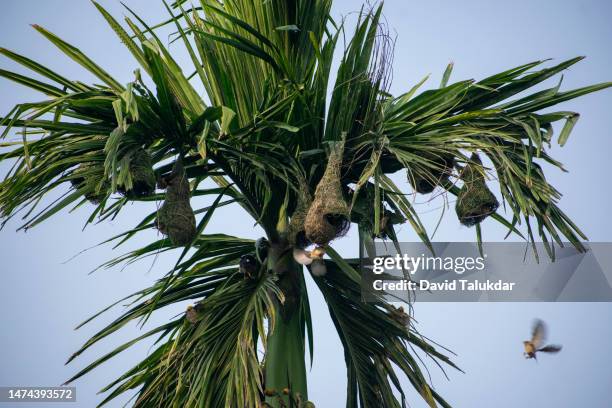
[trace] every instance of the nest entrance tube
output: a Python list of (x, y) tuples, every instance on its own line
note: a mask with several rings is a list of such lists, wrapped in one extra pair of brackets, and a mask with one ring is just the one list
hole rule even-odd
[(309, 241), (317, 244), (323, 246), (327, 244), (332, 240), (341, 236), (345, 235), (350, 227), (349, 208), (343, 196), (341, 181), (341, 168), (344, 150), (344, 141), (338, 141), (332, 148), (328, 160), (327, 166), (323, 176), (317, 186), (312, 204), (309, 209), (304, 224), (306, 237)]
[(156, 177), (152, 167), (152, 164), (150, 155), (144, 148), (139, 148), (131, 155), (129, 166), (129, 171), (132, 182), (132, 185), (130, 189), (126, 189), (125, 186), (118, 186), (118, 190), (120, 193), (129, 197), (145, 197), (154, 193), (156, 184)]
[(419, 166), (416, 168), (407, 170), (407, 177), (414, 190), (421, 194), (429, 194), (438, 186), (444, 184), (452, 173), (452, 171), (454, 164), (454, 157), (447, 155), (425, 155), (426, 159), (431, 162), (431, 166)]
[(478, 224), (496, 211), (499, 205), (498, 201), (494, 194), (490, 191), (486, 184), (481, 161), (477, 154), (474, 153), (469, 162), (465, 167), (461, 175), (464, 184), (458, 195), (455, 209), (460, 222), (466, 226), (472, 226)]
[(178, 159), (170, 176), (163, 181), (166, 186), (166, 197), (164, 202), (158, 213), (156, 224), (157, 228), (162, 234), (167, 235), (174, 246), (185, 246), (192, 242), (196, 235), (196, 222), (194, 213), (190, 203), (190, 199), (191, 195), (189, 183), (180, 159)]

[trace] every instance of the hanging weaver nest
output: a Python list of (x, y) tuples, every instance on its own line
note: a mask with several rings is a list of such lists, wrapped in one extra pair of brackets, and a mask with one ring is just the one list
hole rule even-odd
[(346, 234), (350, 226), (349, 212), (349, 208), (342, 194), (341, 175), (341, 170), (344, 148), (344, 141), (340, 141), (335, 144), (330, 153), (326, 169), (316, 189), (313, 202), (308, 211), (304, 225), (307, 239), (311, 242), (324, 246), (332, 240)]
[[(379, 238), (386, 239), (394, 224), (395, 225), (403, 224), (406, 220), (400, 213), (385, 208), (382, 202), (379, 203), (381, 207), (381, 212), (379, 222), (379, 230), (375, 232), (375, 213), (374, 208), (375, 204), (375, 193), (373, 184), (365, 184), (357, 193), (358, 195), (351, 209), (351, 221), (357, 223), (363, 231), (367, 232), (372, 238)], [(355, 192), (351, 191), (351, 196), (354, 196)]]
[(452, 171), (454, 164), (454, 157), (447, 155), (439, 155), (430, 154), (422, 156), (429, 161), (430, 166), (419, 165), (407, 170), (407, 178), (414, 190), (421, 194), (429, 194), (438, 186), (444, 184), (452, 173)]
[(131, 188), (127, 190), (125, 185), (119, 185), (117, 189), (120, 194), (130, 197), (145, 197), (154, 193), (156, 184), (156, 177), (152, 167), (151, 156), (145, 149), (139, 148), (134, 152), (130, 158), (129, 167), (129, 171), (132, 184)]
[(70, 179), (70, 182), (75, 189), (83, 190), (85, 198), (93, 204), (98, 204), (107, 196), (109, 188), (111, 187), (109, 181), (105, 176), (104, 166), (99, 163), (89, 162), (91, 163), (82, 163), (72, 173), (73, 178)]
[(460, 222), (466, 226), (472, 226), (481, 222), (486, 218), (497, 210), (499, 203), (494, 194), (490, 191), (485, 182), (484, 172), (482, 168), (482, 163), (478, 155), (474, 153), (471, 158), (469, 163), (465, 166), (461, 175), (464, 184), (458, 195), (456, 205), (456, 212)]
[(306, 236), (305, 227), (305, 223), (308, 212), (312, 202), (312, 196), (309, 190), (309, 187), (304, 177), (299, 177), (299, 188), (296, 207), (291, 217), (288, 229), (288, 240), (291, 245), (300, 248), (304, 248), (310, 245), (311, 243)]
[(179, 159), (175, 165), (171, 175), (163, 180), (163, 184), (166, 188), (166, 195), (164, 203), (158, 212), (156, 223), (158, 230), (169, 238), (173, 245), (178, 246), (184, 246), (192, 242), (196, 234), (196, 222), (194, 213), (190, 203), (190, 199), (191, 195), (189, 183), (180, 159)]

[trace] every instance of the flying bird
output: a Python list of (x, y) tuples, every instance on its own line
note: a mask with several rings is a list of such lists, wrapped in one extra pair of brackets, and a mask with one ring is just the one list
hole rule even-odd
[(538, 319), (534, 321), (531, 340), (524, 341), (524, 354), (526, 359), (537, 359), (537, 352), (550, 353), (558, 353), (563, 347), (559, 345), (549, 345), (543, 346), (546, 340), (546, 327), (543, 321)]

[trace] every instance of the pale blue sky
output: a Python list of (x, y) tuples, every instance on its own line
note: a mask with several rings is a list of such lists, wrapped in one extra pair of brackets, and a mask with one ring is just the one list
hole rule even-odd
[[(450, 382), (430, 363), (435, 388), (456, 408), (556, 407), (610, 407), (609, 387), (612, 376), (612, 358), (607, 350), (611, 336), (612, 304), (418, 304), (414, 307), (421, 332), (458, 353), (456, 361), (467, 373), (449, 372)], [(0, 385), (59, 385), (95, 357), (134, 336), (137, 328), (130, 327), (102, 343), (65, 368), (64, 361), (91, 335), (114, 316), (112, 312), (76, 333), (71, 329), (89, 315), (117, 299), (146, 286), (170, 266), (173, 257), (161, 257), (149, 272), (150, 260), (122, 270), (89, 271), (112, 256), (109, 247), (97, 248), (66, 264), (61, 263), (78, 252), (137, 223), (142, 207), (133, 206), (115, 221), (81, 230), (88, 212), (64, 213), (27, 233), (15, 233), (18, 222), (11, 222), (0, 234), (0, 257), (2, 264), (0, 291)], [(556, 61), (586, 54), (587, 59), (565, 73), (563, 89), (612, 80), (612, 3), (604, 0), (571, 1), (567, 0), (485, 0), (447, 1), (387, 0), (385, 7), (386, 20), (397, 35), (392, 93), (404, 91), (428, 73), (433, 74), (429, 86), (436, 86), (448, 61), (456, 62), (452, 79), (480, 78), (535, 59), (552, 58)], [(136, 65), (88, 0), (5, 0), (0, 17), (0, 45), (35, 58), (71, 78), (90, 80), (80, 67), (65, 58), (29, 27), (30, 22), (40, 24), (82, 49), (124, 83), (130, 81)], [(566, 148), (552, 150), (571, 173), (551, 172), (548, 177), (565, 195), (560, 206), (571, 215), (593, 241), (611, 241), (612, 233), (607, 175), (612, 138), (609, 126), (612, 90), (565, 103), (561, 108), (583, 114)], [(321, 297), (315, 287), (309, 284), (315, 329), (315, 360), (310, 375), (310, 397), (320, 408), (336, 408), (344, 405), (345, 373), (342, 350)], [(140, 344), (76, 383), (79, 402), (70, 406), (89, 408), (101, 399), (95, 392), (145, 355), (148, 346)], [(543, 357), (539, 363), (523, 360), (521, 347), (534, 317), (544, 318), (550, 325), (551, 339), (564, 345), (562, 354)], [(238, 209), (225, 207), (209, 229), (256, 239), (260, 234)], [(8, 112), (15, 103), (41, 99), (40, 95), (0, 80), (0, 113)], [(459, 225), (450, 210), (435, 238), (440, 241), (472, 241), (473, 231)], [(166, 14), (160, 2), (148, 0), (127, 0), (127, 4), (149, 21), (160, 21)], [(426, 204), (421, 196), (415, 200), (427, 226), (434, 227), (439, 213), (438, 204)], [(335, 0), (334, 16), (348, 15), (359, 8), (359, 1)], [(485, 239), (498, 240), (505, 234), (493, 221), (484, 222)], [(356, 253), (356, 238), (352, 234), (335, 245), (347, 255)], [(116, 15), (124, 14), (118, 0), (100, 1)], [(160, 313), (155, 321), (163, 321), (179, 312), (179, 308)], [(407, 226), (401, 230), (401, 240), (416, 239)], [(411, 407), (426, 407), (411, 390)], [(0, 60), (0, 68), (17, 69), (9, 60)], [(143, 234), (136, 243), (145, 244), (153, 234)]]

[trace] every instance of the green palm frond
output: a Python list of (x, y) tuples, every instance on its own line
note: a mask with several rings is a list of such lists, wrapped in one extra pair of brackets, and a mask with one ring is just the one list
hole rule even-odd
[[(575, 58), (552, 67), (533, 72), (528, 71), (540, 65), (542, 61), (527, 64), (477, 82), (471, 81), (459, 82), (440, 89), (427, 91), (412, 99), (410, 94), (386, 101), (386, 134), (389, 138), (389, 149), (405, 167), (434, 166), (431, 162), (427, 162), (427, 155), (433, 152), (439, 156), (447, 155), (461, 161), (468, 162), (464, 152), (477, 151), (485, 153), (491, 161), (505, 202), (511, 211), (513, 222), (505, 224), (513, 226), (524, 221), (531, 232), (531, 217), (535, 218), (540, 236), (547, 244), (553, 240), (561, 245), (562, 235), (580, 250), (584, 248), (580, 242), (585, 236), (556, 205), (562, 195), (546, 181), (543, 171), (544, 163), (563, 169), (562, 165), (547, 154), (545, 150), (553, 141), (553, 122), (566, 121), (557, 142), (563, 145), (576, 120), (577, 114), (573, 112), (538, 113), (538, 111), (564, 101), (609, 87), (611, 82), (590, 86), (567, 92), (559, 92), (559, 86), (532, 94), (515, 100), (505, 100), (539, 83), (578, 62), (582, 58)], [(450, 183), (446, 188), (455, 195), (459, 189)], [(530, 231), (529, 240), (534, 239)]]
[[(233, 268), (227, 268), (229, 260), (227, 254), (196, 264), (167, 290), (158, 303), (159, 308), (171, 302), (190, 299), (201, 299), (194, 308), (196, 315), (188, 319), (185, 315), (179, 319), (155, 329), (100, 358), (69, 380), (75, 380), (125, 349), (146, 337), (157, 335), (160, 346), (146, 359), (103, 390), (111, 392), (101, 405), (105, 404), (121, 393), (133, 388), (142, 387), (135, 406), (245, 406), (263, 399), (262, 372), (257, 354), (257, 341), (261, 339), (265, 348), (266, 330), (273, 330), (275, 318), (274, 303), (283, 296), (276, 286), (272, 275), (262, 275), (258, 281), (247, 280)], [(121, 326), (147, 312), (149, 304), (145, 301), (135, 306), (120, 319), (93, 338), (79, 353)]]
[[(333, 262), (327, 262), (328, 274), (315, 280), (323, 294), (329, 308), (330, 314), (342, 342), (347, 366), (348, 385), (347, 407), (406, 407), (406, 399), (393, 366), (397, 367), (403, 372), (414, 387), (432, 407), (438, 403), (444, 407), (450, 406), (430, 388), (420, 368), (418, 359), (410, 352), (409, 347), (413, 346), (455, 368), (454, 364), (446, 357), (426, 342), (410, 326), (394, 317), (395, 308), (384, 301), (364, 304), (361, 299), (361, 278), (354, 268), (359, 266), (346, 264), (343, 269)], [(395, 391), (401, 396), (401, 402), (396, 399)]]

